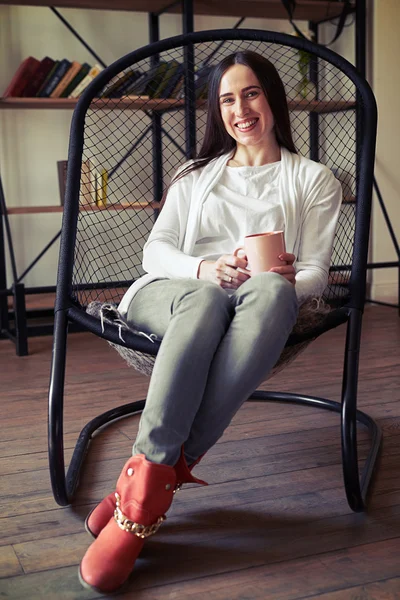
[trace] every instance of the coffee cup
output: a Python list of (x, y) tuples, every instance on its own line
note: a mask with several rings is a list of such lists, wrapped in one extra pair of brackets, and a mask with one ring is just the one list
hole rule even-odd
[(244, 241), (244, 246), (238, 248), (234, 251), (234, 255), (238, 256), (239, 252), (244, 252), (248, 262), (248, 268), (253, 275), (268, 271), (274, 267), (286, 265), (286, 262), (279, 259), (279, 256), (286, 251), (285, 246), (284, 231), (273, 231), (245, 236)]

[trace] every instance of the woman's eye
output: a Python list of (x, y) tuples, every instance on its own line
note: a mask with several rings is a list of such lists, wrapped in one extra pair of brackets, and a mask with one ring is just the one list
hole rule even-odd
[(224, 98), (222, 101), (223, 104), (227, 104), (232, 102), (232, 98)]
[(246, 97), (253, 97), (257, 95), (257, 92), (255, 91), (251, 91), (247, 93)]

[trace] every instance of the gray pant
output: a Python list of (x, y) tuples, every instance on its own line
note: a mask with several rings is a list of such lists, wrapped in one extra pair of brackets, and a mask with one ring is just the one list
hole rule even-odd
[(280, 275), (273, 273), (263, 273), (249, 279), (230, 296), (216, 284), (192, 279), (158, 280), (141, 289), (131, 302), (128, 312), (128, 321), (142, 331), (156, 334), (162, 341), (155, 363), (133, 453), (143, 453), (150, 461), (172, 465), (177, 462), (182, 444), (189, 465), (217, 442), (241, 405), (264, 380), (278, 359), (297, 318), (298, 305), (294, 286)]

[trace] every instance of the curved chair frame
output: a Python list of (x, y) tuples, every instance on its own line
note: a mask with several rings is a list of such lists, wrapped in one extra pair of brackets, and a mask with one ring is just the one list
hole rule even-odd
[[(84, 137), (85, 116), (93, 99), (108, 81), (122, 70), (141, 60), (167, 50), (179, 47), (189, 47), (194, 43), (224, 40), (251, 40), (275, 43), (310, 52), (336, 66), (350, 78), (357, 90), (357, 138), (362, 135), (362, 144), (357, 146), (358, 187), (357, 192), (357, 211), (353, 259), (349, 286), (350, 299), (345, 306), (331, 312), (321, 331), (314, 330), (306, 335), (289, 336), (288, 346), (310, 338), (347, 321), (347, 329), (341, 403), (303, 395), (256, 391), (248, 400), (289, 402), (309, 405), (341, 413), (342, 458), (344, 482), (348, 502), (353, 512), (366, 509), (366, 495), (381, 442), (381, 430), (372, 418), (357, 409), (357, 392), (360, 339), (366, 284), (366, 271), (375, 149), (377, 114), (375, 99), (368, 84), (348, 61), (329, 50), (307, 41), (280, 33), (246, 30), (219, 30), (182, 35), (146, 46), (127, 55), (103, 71), (87, 89), (80, 99), (73, 116), (68, 160), (69, 164), (61, 241), (54, 328), (54, 340), (49, 395), (49, 417), (48, 440), (51, 483), (56, 502), (63, 506), (70, 504), (76, 489), (80, 471), (92, 434), (99, 428), (116, 419), (141, 412), (146, 400), (135, 402), (109, 410), (90, 421), (82, 430), (77, 441), (67, 474), (65, 474), (63, 434), (63, 407), (67, 330), (69, 320), (78, 323), (86, 329), (105, 339), (156, 356), (159, 345), (128, 331), (124, 334), (125, 342), (120, 341), (117, 328), (108, 326), (103, 332), (99, 321), (76, 305), (72, 297), (72, 280), (74, 252), (79, 205), (79, 187)], [(360, 478), (357, 455), (357, 421), (366, 426), (371, 433), (371, 447)]]

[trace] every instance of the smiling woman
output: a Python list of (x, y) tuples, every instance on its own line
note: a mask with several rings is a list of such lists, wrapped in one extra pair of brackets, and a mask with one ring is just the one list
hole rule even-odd
[[(291, 131), (289, 113), (284, 86), (274, 65), (266, 58), (252, 51), (242, 51), (227, 57), (216, 66), (212, 73), (209, 84), (207, 125), (203, 144), (197, 159), (207, 159), (217, 156), (222, 149), (226, 152), (235, 149), (237, 155), (236, 138), (226, 126), (225, 117), (227, 107), (232, 105), (232, 109), (236, 111), (236, 116), (241, 117), (242, 104), (244, 109), (260, 111), (267, 124), (272, 118), (273, 124), (273, 135), (269, 136), (268, 145), (284, 147), (292, 153), (296, 153)], [(255, 89), (248, 90), (246, 95), (246, 87), (251, 87)], [(266, 146), (264, 139), (264, 152)], [(236, 106), (239, 99), (240, 105)], [(247, 160), (242, 164), (248, 164)]]
[[(269, 61), (253, 52), (245, 51), (227, 57), (213, 69), (209, 85), (207, 125), (203, 145), (197, 158), (180, 167), (166, 193), (166, 201), (143, 250), (143, 269), (148, 272), (131, 286), (119, 305), (120, 316), (133, 328), (162, 340), (153, 370), (147, 398), (133, 452), (122, 470), (114, 493), (109, 494), (87, 517), (87, 527), (97, 538), (82, 559), (80, 574), (82, 584), (106, 593), (116, 589), (128, 578), (146, 537), (156, 532), (172, 502), (174, 491), (186, 482), (206, 484), (192, 475), (191, 470), (221, 436), (242, 404), (266, 378), (277, 361), (296, 322), (299, 305), (311, 296), (320, 296), (327, 285), (331, 251), (341, 200), (341, 187), (329, 169), (297, 154), (291, 135), (289, 114), (283, 85), (275, 68)], [(257, 274), (250, 272), (246, 256), (237, 256), (235, 251), (249, 234), (284, 231), (286, 250), (277, 257), (279, 266)]]
[(254, 72), (247, 66), (240, 64), (235, 64), (227, 70), (221, 80), (220, 89), (220, 107), (222, 120), (227, 132), (236, 142), (236, 151), (234, 156), (227, 165), (251, 165), (258, 166), (280, 160), (280, 148), (276, 138), (274, 118), (264, 91)]

